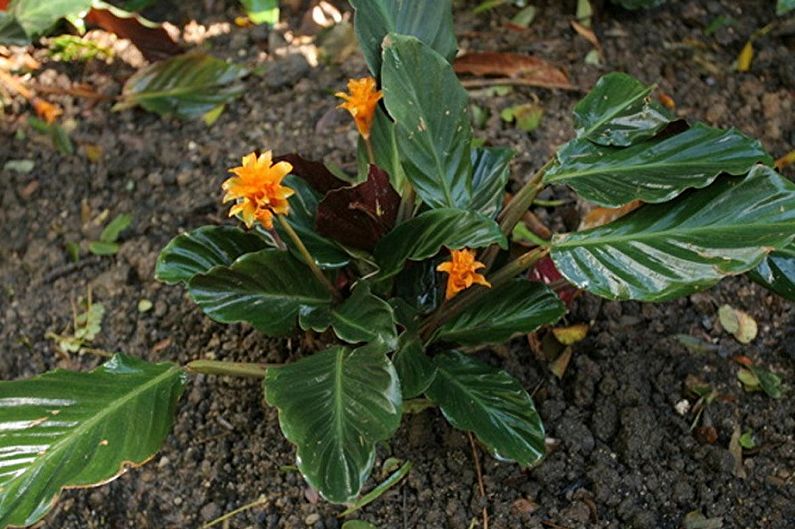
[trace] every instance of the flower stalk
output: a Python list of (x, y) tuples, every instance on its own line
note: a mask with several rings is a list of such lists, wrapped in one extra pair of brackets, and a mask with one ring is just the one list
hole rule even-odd
[(196, 360), (189, 363), (185, 366), (186, 370), (192, 373), (249, 378), (254, 378), (261, 379), (265, 377), (268, 369), (272, 368), (279, 367), (279, 364), (264, 364), (209, 360)]
[(296, 247), (313, 274), (324, 286), (331, 294), (335, 301), (341, 301), (342, 297), (337, 289), (319, 268), (314, 258), (303, 243), (299, 236), (292, 227), (283, 215), (277, 215), (278, 218), (283, 228)]

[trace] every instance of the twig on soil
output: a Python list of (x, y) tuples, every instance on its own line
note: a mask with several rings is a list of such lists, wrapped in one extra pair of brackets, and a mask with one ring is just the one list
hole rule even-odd
[(245, 511), (258, 506), (266, 504), (268, 501), (268, 499), (264, 497), (260, 497), (259, 499), (223, 515), (203, 525), (201, 529), (206, 529), (213, 526), (225, 521), (238, 514)]
[(50, 283), (60, 278), (86, 267), (101, 263), (104, 259), (99, 256), (95, 256), (81, 260), (77, 262), (54, 268), (41, 279), (42, 283)]
[[(468, 437), (470, 444), (478, 482), (480, 496), (485, 500), (486, 496), (479, 456), (473, 436), (471, 432), (467, 432)], [(489, 525), (488, 512), (486, 505), (484, 505), (482, 511), (483, 529), (488, 529)]]

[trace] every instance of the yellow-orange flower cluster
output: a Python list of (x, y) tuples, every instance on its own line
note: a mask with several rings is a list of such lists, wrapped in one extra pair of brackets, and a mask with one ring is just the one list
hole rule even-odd
[(281, 184), (282, 180), (293, 168), (291, 164), (287, 162), (272, 163), (272, 152), (268, 151), (258, 156), (253, 152), (242, 158), (242, 166), (229, 169), (235, 176), (225, 181), (222, 186), (226, 193), (222, 202), (236, 201), (235, 205), (230, 209), (229, 216), (240, 214), (241, 218), (249, 229), (258, 221), (267, 229), (271, 229), (273, 225), (273, 214), (287, 215), (289, 211), (289, 204), (287, 199), (294, 194), (294, 190)]
[(486, 265), (476, 260), (474, 250), (466, 249), (459, 250), (451, 250), (451, 260), (438, 265), (437, 271), (448, 273), (449, 275), (447, 283), (445, 296), (447, 300), (451, 299), (461, 291), (470, 287), (474, 284), (479, 284), (488, 287), (492, 286), (481, 273), (477, 273), (477, 270), (484, 268)]
[(360, 135), (365, 139), (369, 139), (376, 108), (379, 101), (383, 96), (381, 91), (376, 90), (376, 82), (374, 78), (369, 77), (358, 79), (350, 79), (348, 83), (348, 89), (350, 93), (338, 92), (334, 95), (346, 101), (337, 107), (347, 110), (353, 117)]

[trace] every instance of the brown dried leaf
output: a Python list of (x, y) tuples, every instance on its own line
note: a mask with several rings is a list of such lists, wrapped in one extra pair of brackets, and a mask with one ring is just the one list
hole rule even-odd
[(507, 77), (517, 79), (521, 79), (530, 85), (553, 88), (573, 88), (568, 77), (564, 71), (542, 59), (531, 55), (503, 52), (469, 52), (457, 58), (454, 65), (455, 72), (459, 74), (469, 74), (482, 77), (489, 76)]
[(604, 225), (619, 219), (643, 205), (643, 201), (635, 200), (617, 208), (611, 208), (597, 207), (590, 210), (583, 218), (580, 223), (579, 230), (585, 230)]
[(571, 326), (553, 328), (552, 331), (556, 339), (563, 345), (571, 345), (583, 340), (586, 337), (589, 330), (589, 325), (585, 323), (570, 325)]
[(106, 7), (93, 7), (85, 17), (86, 22), (93, 24), (121, 38), (130, 40), (141, 52), (148, 61), (153, 62), (171, 57), (184, 51), (172, 38), (162, 25), (151, 22), (136, 14), (127, 12), (112, 6)]

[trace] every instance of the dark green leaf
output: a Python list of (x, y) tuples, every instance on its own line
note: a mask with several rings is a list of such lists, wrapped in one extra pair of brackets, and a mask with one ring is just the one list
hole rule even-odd
[(30, 40), (25, 32), (24, 28), (20, 25), (12, 14), (7, 12), (0, 12), (0, 44), (7, 45), (12, 45), (23, 46), (30, 42)]
[(8, 7), (8, 14), (12, 15), (18, 25), (22, 27), (29, 38), (34, 39), (40, 36), (55, 25), (60, 19), (70, 16), (77, 16), (86, 11), (91, 7), (92, 0), (13, 0)]
[(781, 296), (793, 301), (795, 301), (795, 243), (791, 243), (788, 247), (770, 254), (758, 265), (756, 269), (750, 272), (749, 276), (755, 281)]
[(147, 110), (163, 115), (174, 115), (183, 119), (195, 119), (230, 101), (244, 92), (244, 86), (238, 81), (249, 72), (243, 67), (202, 53), (191, 52), (152, 64), (138, 71), (125, 82), (120, 102), (113, 108), (124, 109), (139, 105)]
[(523, 466), (534, 465), (544, 456), (545, 438), (543, 425), (530, 396), (518, 382), (505, 372), (459, 352), (449, 352), (436, 357), (437, 374), (426, 395), (439, 406), (446, 419), (456, 428), (474, 433), (480, 441), (497, 459), (514, 461)]
[(713, 285), (724, 276), (743, 273), (756, 266), (769, 251), (786, 247), (795, 236), (795, 186), (769, 168), (757, 165), (745, 178), (723, 178), (704, 189), (687, 192), (670, 203), (645, 206), (622, 218), (604, 226), (581, 232), (556, 236), (553, 240), (552, 257), (559, 271), (571, 282), (581, 288), (606, 298), (657, 301), (683, 296)]
[(407, 331), (400, 336), (398, 348), (393, 357), (393, 363), (398, 374), (402, 393), (404, 399), (415, 398), (426, 391), (435, 377), (436, 367), (432, 359), (426, 355), (421, 339), (415, 332)]
[(372, 345), (353, 350), (342, 347), (331, 348), (280, 368), (268, 370), (264, 383), (267, 402), (278, 408), (280, 426), (286, 438), (297, 446), (297, 464), (308, 483), (330, 501), (340, 503), (352, 501), (358, 494), (371, 470), (375, 456), (375, 444), (390, 437), (398, 427), (401, 415), (401, 396), (397, 375), (382, 346)]
[(331, 325), (338, 338), (348, 343), (371, 342), (379, 340), (383, 341), (391, 351), (397, 344), (397, 332), (395, 326), (395, 317), (391, 306), (385, 301), (371, 293), (367, 284), (363, 283), (355, 288), (351, 296), (338, 306), (306, 307), (301, 311), (299, 319), (302, 328), (323, 332)]
[(435, 336), (436, 340), (469, 345), (504, 342), (520, 332), (526, 334), (537, 330), (541, 325), (554, 323), (567, 312), (565, 307), (556, 294), (545, 285), (524, 279), (515, 279), (505, 285), (489, 290), (477, 305), (465, 310), (443, 325)]
[(262, 332), (272, 336), (288, 334), (294, 329), (299, 311), (304, 307), (315, 307), (329, 304), (331, 300), (329, 293), (304, 264), (300, 263), (288, 253), (276, 250), (267, 249), (244, 255), (229, 266), (217, 266), (205, 273), (195, 275), (188, 283), (189, 292), (194, 300), (210, 318), (223, 323), (248, 322)]
[[(315, 258), (317, 265), (323, 269), (339, 269), (350, 263), (350, 257), (336, 242), (320, 235), (315, 229), (318, 206), (321, 196), (316, 192), (302, 179), (290, 175), (284, 181), (285, 185), (295, 190), (296, 194), (290, 197), (290, 211), (287, 220), (299, 236), (311, 255)], [(278, 222), (273, 225), (281, 238), (296, 258), (303, 261), (303, 258), (291, 239)]]
[(53, 145), (62, 155), (70, 155), (74, 154), (74, 147), (68, 132), (57, 123), (49, 124), (49, 131)]
[(781, 398), (782, 394), (782, 383), (780, 377), (774, 373), (766, 369), (751, 365), (748, 368), (758, 380), (761, 388), (766, 394), (772, 398), (777, 399)]
[(795, 9), (795, 0), (777, 0), (776, 9), (776, 14), (779, 16), (783, 15)]
[(507, 245), (507, 240), (493, 220), (475, 212), (448, 208), (427, 211), (408, 221), (401, 224), (381, 239), (374, 252), (374, 256), (381, 269), (380, 277), (385, 278), (390, 277), (399, 272), (406, 260), (420, 261), (431, 257), (439, 252), (443, 246), (451, 249), (470, 248), (478, 248), (496, 243), (503, 247)]
[(440, 302), (444, 300), (444, 281), (440, 281), (436, 268), (442, 259), (432, 259), (424, 261), (408, 263), (395, 279), (395, 294), (403, 301), (407, 303), (415, 310), (423, 314), (428, 314), (437, 308)]
[(550, 184), (568, 184), (587, 200), (606, 207), (617, 207), (637, 199), (652, 203), (666, 202), (689, 188), (702, 188), (710, 184), (723, 172), (735, 175), (746, 174), (757, 162), (772, 163), (772, 159), (764, 150), (758, 140), (754, 140), (733, 129), (723, 130), (698, 124), (683, 133), (661, 140), (644, 142), (625, 148), (602, 147), (581, 139), (569, 142), (558, 153), (558, 162), (545, 173), (544, 182)]
[(501, 148), (487, 148), (483, 147), (472, 150), (472, 162), (473, 170), (472, 185), (473, 195), (471, 208), (493, 219), (501, 209), (507, 183), (510, 176), (509, 164), (514, 154), (511, 149)]
[(349, 0), (355, 11), (354, 25), (359, 43), (372, 73), (376, 78), (381, 74), (382, 44), (385, 37), (391, 33), (414, 36), (431, 47), (449, 62), (455, 57), (457, 46), (453, 25), (451, 0)]
[(256, 24), (268, 24), (273, 25), (278, 23), (279, 19), (279, 5), (278, 0), (241, 0), (248, 17)]
[(189, 281), (196, 274), (208, 272), (211, 268), (221, 265), (228, 266), (244, 254), (256, 252), (264, 249), (268, 246), (264, 239), (254, 233), (227, 226), (205, 226), (176, 237), (161, 251), (156, 263), (155, 276), (159, 281), (171, 284)]
[(395, 121), (395, 133), (405, 175), (412, 184), (418, 196), (430, 207), (469, 207), (472, 193), (471, 128), (468, 113), (468, 95), (446, 60), (414, 37), (391, 34), (385, 39), (382, 89), (387, 110)]
[(169, 363), (151, 364), (123, 355), (118, 355), (89, 374), (58, 370), (30, 379), (0, 382), (0, 527), (32, 525), (42, 518), (52, 506), (62, 487), (87, 487), (107, 482), (122, 473), (126, 467), (143, 464), (158, 450), (171, 428), (174, 411), (184, 383), (184, 373), (179, 367)]
[(621, 5), (623, 7), (630, 10), (649, 9), (662, 5), (667, 0), (610, 0), (615, 4)]
[(575, 106), (574, 115), (577, 136), (602, 145), (626, 146), (652, 137), (675, 118), (663, 107), (649, 98), (653, 88), (624, 73), (615, 72), (603, 76), (589, 93)]
[(109, 243), (116, 242), (121, 232), (123, 231), (131, 225), (133, 219), (132, 215), (124, 213), (117, 216), (104, 228), (100, 235), (100, 241)]

